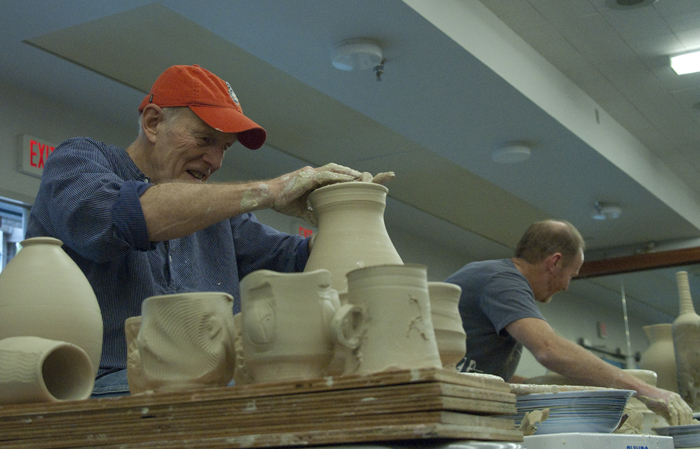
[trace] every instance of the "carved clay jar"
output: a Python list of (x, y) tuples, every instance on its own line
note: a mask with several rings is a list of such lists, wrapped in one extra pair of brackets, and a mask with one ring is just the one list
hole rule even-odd
[(672, 332), (674, 343), (675, 356), (677, 363), (677, 374), (679, 394), (691, 408), (695, 412), (700, 412), (700, 317), (695, 313), (689, 287), (687, 272), (680, 271), (676, 273), (679, 295), (679, 315), (673, 323)]
[(0, 273), (0, 339), (18, 336), (32, 336), (75, 344), (81, 348), (89, 355), (94, 373), (98, 370), (102, 348), (103, 324), (100, 308), (91, 285), (76, 263), (61, 249), (62, 241), (49, 237), (34, 237), (21, 242), (22, 248)]
[[(137, 372), (133, 372), (129, 382), (130, 391), (137, 393), (145, 391), (177, 391), (226, 386), (233, 378), (235, 365), (234, 342), (233, 299), (231, 295), (220, 292), (190, 292), (149, 297), (143, 302), (140, 328), (136, 340), (137, 355), (130, 355), (131, 360), (140, 360), (140, 378), (134, 379)], [(134, 361), (133, 366), (139, 365)]]
[(351, 270), (374, 265), (393, 264), (403, 264), (402, 260), (392, 243), (385, 226), (383, 214), (386, 206), (386, 197), (388, 189), (382, 185), (369, 182), (345, 182), (322, 187), (312, 192), (308, 197), (318, 223), (317, 237), (304, 271), (313, 271), (319, 269), (328, 269), (332, 276), (332, 288), (341, 293), (347, 291), (347, 283), (346, 274)]
[(29, 336), (13, 337), (0, 340), (0, 404), (11, 404), (81, 400), (89, 398), (93, 390), (94, 380), (93, 366), (87, 353), (79, 347), (70, 343)]
[(351, 271), (347, 274), (348, 282), (348, 303), (362, 307), (367, 328), (359, 347), (353, 353), (353, 357), (348, 358), (345, 374), (366, 374), (385, 371), (432, 367), (442, 368), (430, 311), (430, 304), (427, 281), (427, 269), (424, 265), (408, 264), (404, 265), (382, 265), (363, 268)]
[(656, 324), (642, 327), (651, 345), (642, 353), (639, 364), (639, 368), (654, 371), (657, 375), (657, 380), (656, 385), (660, 388), (678, 393), (677, 368), (674, 350), (672, 331), (672, 324), (668, 323), (664, 324)]
[(428, 282), (431, 316), (437, 344), (441, 361), (444, 368), (455, 370), (456, 366), (466, 355), (467, 337), (462, 324), (462, 320), (458, 308), (462, 288), (455, 284), (443, 282)]
[(143, 376), (140, 356), (137, 343), (137, 339), (140, 329), (142, 320), (142, 316), (135, 316), (125, 319), (125, 335), (127, 350), (127, 379), (130, 391), (132, 395), (147, 391), (149, 388)]
[(331, 275), (328, 270), (320, 269), (303, 273), (280, 273), (267, 270), (259, 270), (248, 275), (241, 280), (241, 339), (243, 355), (238, 357), (237, 369), (245, 371), (236, 377), (236, 382), (264, 383), (291, 380), (313, 379), (323, 377), (333, 357), (336, 343), (356, 348), (363, 330), (360, 309), (350, 305), (340, 306), (337, 290), (331, 289)]

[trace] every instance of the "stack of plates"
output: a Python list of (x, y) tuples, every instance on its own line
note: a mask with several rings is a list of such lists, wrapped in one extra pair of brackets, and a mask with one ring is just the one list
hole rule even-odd
[(652, 428), (658, 435), (665, 436), (671, 436), (673, 439), (674, 447), (681, 448), (700, 447), (700, 424), (694, 424), (690, 425), (683, 425)]
[(631, 390), (623, 390), (612, 389), (608, 390), (591, 390), (525, 395), (517, 397), (517, 404), (518, 414), (513, 417), (518, 425), (527, 412), (549, 408), (549, 417), (543, 422), (536, 425), (537, 429), (535, 435), (576, 432), (597, 433), (612, 433), (620, 423), (624, 409), (630, 397), (635, 393)]

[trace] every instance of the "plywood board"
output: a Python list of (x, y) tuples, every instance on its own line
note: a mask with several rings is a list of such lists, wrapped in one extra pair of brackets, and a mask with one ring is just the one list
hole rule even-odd
[(516, 413), (515, 395), (509, 392), (508, 384), (441, 370), (415, 370), (364, 376), (351, 376), (305, 381), (209, 389), (186, 392), (158, 393), (118, 398), (0, 407), (0, 444), (3, 448), (138, 447), (251, 447), (346, 443), (400, 439), (445, 438), (522, 441), (522, 433), (515, 429), (513, 420), (502, 416)]

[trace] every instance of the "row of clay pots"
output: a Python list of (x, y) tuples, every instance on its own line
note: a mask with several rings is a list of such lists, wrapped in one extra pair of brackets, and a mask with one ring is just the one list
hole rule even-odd
[(341, 299), (335, 290), (330, 288), (331, 272), (322, 269), (304, 273), (280, 273), (261, 269), (245, 277), (241, 283), (242, 312), (232, 317), (232, 299), (229, 294), (213, 292), (184, 293), (151, 297), (143, 302), (142, 316), (129, 318), (126, 323), (129, 386), (132, 394), (154, 391), (186, 390), (228, 385), (233, 378), (237, 385), (285, 381), (428, 367), (453, 369), (466, 353), (466, 340), (457, 309), (461, 290), (457, 285), (426, 281), (426, 267), (419, 265), (385, 265), (358, 269), (348, 274), (349, 291)]

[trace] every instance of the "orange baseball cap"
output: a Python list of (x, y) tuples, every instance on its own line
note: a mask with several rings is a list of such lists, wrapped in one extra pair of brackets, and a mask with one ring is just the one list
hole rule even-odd
[(157, 79), (153, 85), (150, 92), (141, 103), (139, 107), (140, 114), (149, 102), (162, 107), (189, 107), (197, 116), (214, 129), (226, 133), (236, 133), (240, 143), (250, 149), (258, 149), (263, 145), (266, 139), (266, 131), (250, 119), (244, 115), (239, 102), (229, 83), (224, 81), (217, 76), (197, 65), (176, 65), (165, 70)]

